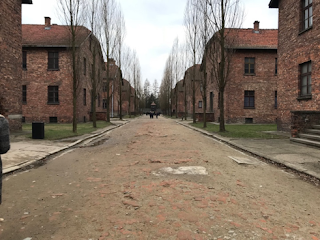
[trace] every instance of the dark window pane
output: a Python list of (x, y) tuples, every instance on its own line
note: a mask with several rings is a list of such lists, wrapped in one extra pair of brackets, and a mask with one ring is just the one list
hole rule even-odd
[(58, 52), (48, 52), (48, 69), (53, 70), (58, 70), (59, 68), (59, 56)]
[(59, 102), (59, 87), (57, 86), (48, 86), (48, 103), (54, 104), (58, 104)]

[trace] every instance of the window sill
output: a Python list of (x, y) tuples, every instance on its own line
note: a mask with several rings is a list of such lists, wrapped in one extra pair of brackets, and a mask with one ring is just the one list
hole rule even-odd
[(312, 26), (310, 27), (300, 31), (298, 34), (299, 35), (301, 35), (306, 32), (312, 29)]
[(27, 71), (27, 68), (24, 68), (21, 70), (26, 71)]
[(246, 74), (245, 72), (244, 76), (256, 76), (255, 72), (254, 74)]
[(47, 71), (60, 71), (60, 69), (47, 69)]
[(244, 109), (255, 109), (255, 107), (244, 107)]
[(48, 102), (47, 105), (59, 105), (61, 103), (57, 102), (57, 103)]
[(312, 95), (303, 95), (305, 96), (301, 96), (297, 97), (298, 102), (299, 101), (304, 100), (311, 100), (312, 99)]

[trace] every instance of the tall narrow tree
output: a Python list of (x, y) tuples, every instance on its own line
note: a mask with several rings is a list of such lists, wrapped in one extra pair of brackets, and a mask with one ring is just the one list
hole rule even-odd
[(220, 122), (219, 131), (224, 133), (225, 129), (225, 117), (224, 96), (225, 88), (229, 80), (230, 66), (231, 59), (234, 52), (233, 46), (237, 40), (237, 30), (241, 27), (244, 13), (240, 0), (201, 0), (206, 2), (208, 6), (208, 12), (207, 12), (209, 23), (215, 34), (213, 36), (207, 46), (207, 58), (208, 64), (207, 69), (215, 82), (215, 85), (219, 93)]
[(76, 133), (77, 131), (77, 101), (78, 97), (79, 75), (79, 53), (77, 49), (77, 42), (79, 45), (79, 38), (81, 34), (81, 29), (84, 22), (83, 12), (84, 4), (83, 0), (58, 0), (58, 6), (63, 18), (65, 23), (68, 27), (71, 36), (70, 43), (71, 55), (72, 61), (72, 88), (73, 110), (73, 132)]
[(187, 45), (191, 52), (193, 65), (192, 80), (192, 103), (193, 107), (192, 111), (193, 119), (193, 123), (196, 123), (195, 106), (195, 96), (196, 88), (195, 84), (196, 72), (196, 65), (199, 61), (199, 47), (200, 27), (201, 21), (199, 12), (198, 11), (197, 4), (196, 6), (198, 0), (188, 0), (185, 11), (184, 20), (184, 24), (186, 28), (186, 37)]
[(106, 108), (107, 122), (110, 122), (110, 79), (115, 76), (111, 76), (110, 67), (111, 59), (115, 56), (115, 52), (117, 43), (116, 33), (117, 27), (117, 20), (116, 16), (117, 16), (118, 7), (115, 0), (101, 0), (101, 9), (102, 25), (102, 29), (100, 37), (103, 48), (104, 54), (107, 61), (106, 72), (106, 78), (104, 84), (105, 86), (104, 97), (107, 101)]

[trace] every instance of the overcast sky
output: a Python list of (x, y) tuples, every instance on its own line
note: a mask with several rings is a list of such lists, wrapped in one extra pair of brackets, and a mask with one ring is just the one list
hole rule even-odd
[[(142, 86), (146, 78), (152, 83), (156, 78), (159, 86), (162, 79), (165, 63), (171, 50), (174, 39), (179, 36), (179, 42), (183, 42), (185, 33), (183, 23), (184, 11), (187, 0), (118, 0), (121, 4), (125, 19), (127, 33), (125, 42), (131, 49), (135, 49), (140, 60), (142, 75)], [(260, 21), (260, 28), (274, 29), (278, 28), (278, 13), (277, 9), (268, 9), (269, 0), (241, 0), (245, 10), (245, 16), (243, 28), (253, 28), (253, 22), (257, 20)], [(44, 16), (51, 17), (51, 23), (62, 24), (57, 13), (57, 0), (33, 0), (33, 5), (23, 4), (22, 13), (22, 24), (44, 24)]]

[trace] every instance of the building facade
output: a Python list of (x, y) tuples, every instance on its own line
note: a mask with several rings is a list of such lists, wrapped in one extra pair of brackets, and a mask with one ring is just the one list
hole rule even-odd
[[(233, 38), (232, 45), (228, 46), (230, 55), (229, 62), (228, 62), (230, 70), (224, 93), (224, 117), (226, 123), (275, 123), (277, 116), (278, 98), (277, 85), (278, 74), (277, 65), (277, 43), (278, 31), (273, 29), (259, 29), (259, 21), (255, 21), (253, 29), (227, 29), (228, 34), (228, 38)], [(219, 121), (220, 115), (219, 102), (220, 100), (218, 86), (215, 77), (215, 73), (209, 60), (207, 60), (207, 73), (209, 78), (207, 90), (207, 112), (214, 112), (215, 117), (215, 121)]]
[(32, 0), (4, 0), (0, 2), (0, 77), (0, 114), (2, 114), (9, 119), (10, 130), (21, 130), (22, 107), (21, 100), (21, 85), (22, 71), (21, 67), (22, 57), (22, 51), (21, 53), (22, 45), (21, 38), (22, 34), (21, 29), (21, 4), (32, 4)]
[[(44, 25), (22, 25), (23, 56), (22, 67), (23, 71), (22, 76), (22, 103), (23, 120), (26, 122), (32, 122), (39, 121), (47, 123), (70, 123), (73, 119), (73, 85), (72, 54), (71, 50), (69, 27), (51, 24), (51, 19), (46, 16)], [(105, 74), (105, 66), (99, 42), (86, 27), (77, 27), (76, 56), (77, 100), (77, 111), (76, 113), (78, 122), (85, 122), (90, 120), (93, 104), (96, 104), (96, 112), (103, 112), (103, 103), (101, 102), (102, 88), (102, 80)], [(92, 89), (96, 89), (97, 94), (96, 101), (92, 100)], [(93, 56), (95, 56), (95, 64), (93, 64)], [(95, 76), (93, 79), (93, 72)]]
[[(297, 136), (297, 131), (303, 131), (304, 125), (320, 124), (320, 76), (319, 72), (320, 66), (320, 55), (319, 40), (320, 28), (318, 24), (320, 13), (320, 9), (316, 7), (320, 2), (317, 0), (301, 0), (297, 1), (289, 0), (271, 0), (269, 4), (269, 8), (278, 8), (279, 14), (279, 46), (278, 50), (279, 62), (279, 70), (278, 93), (279, 104), (278, 109), (278, 129), (287, 131), (292, 130), (293, 136)], [(299, 126), (294, 126), (296, 122)]]

